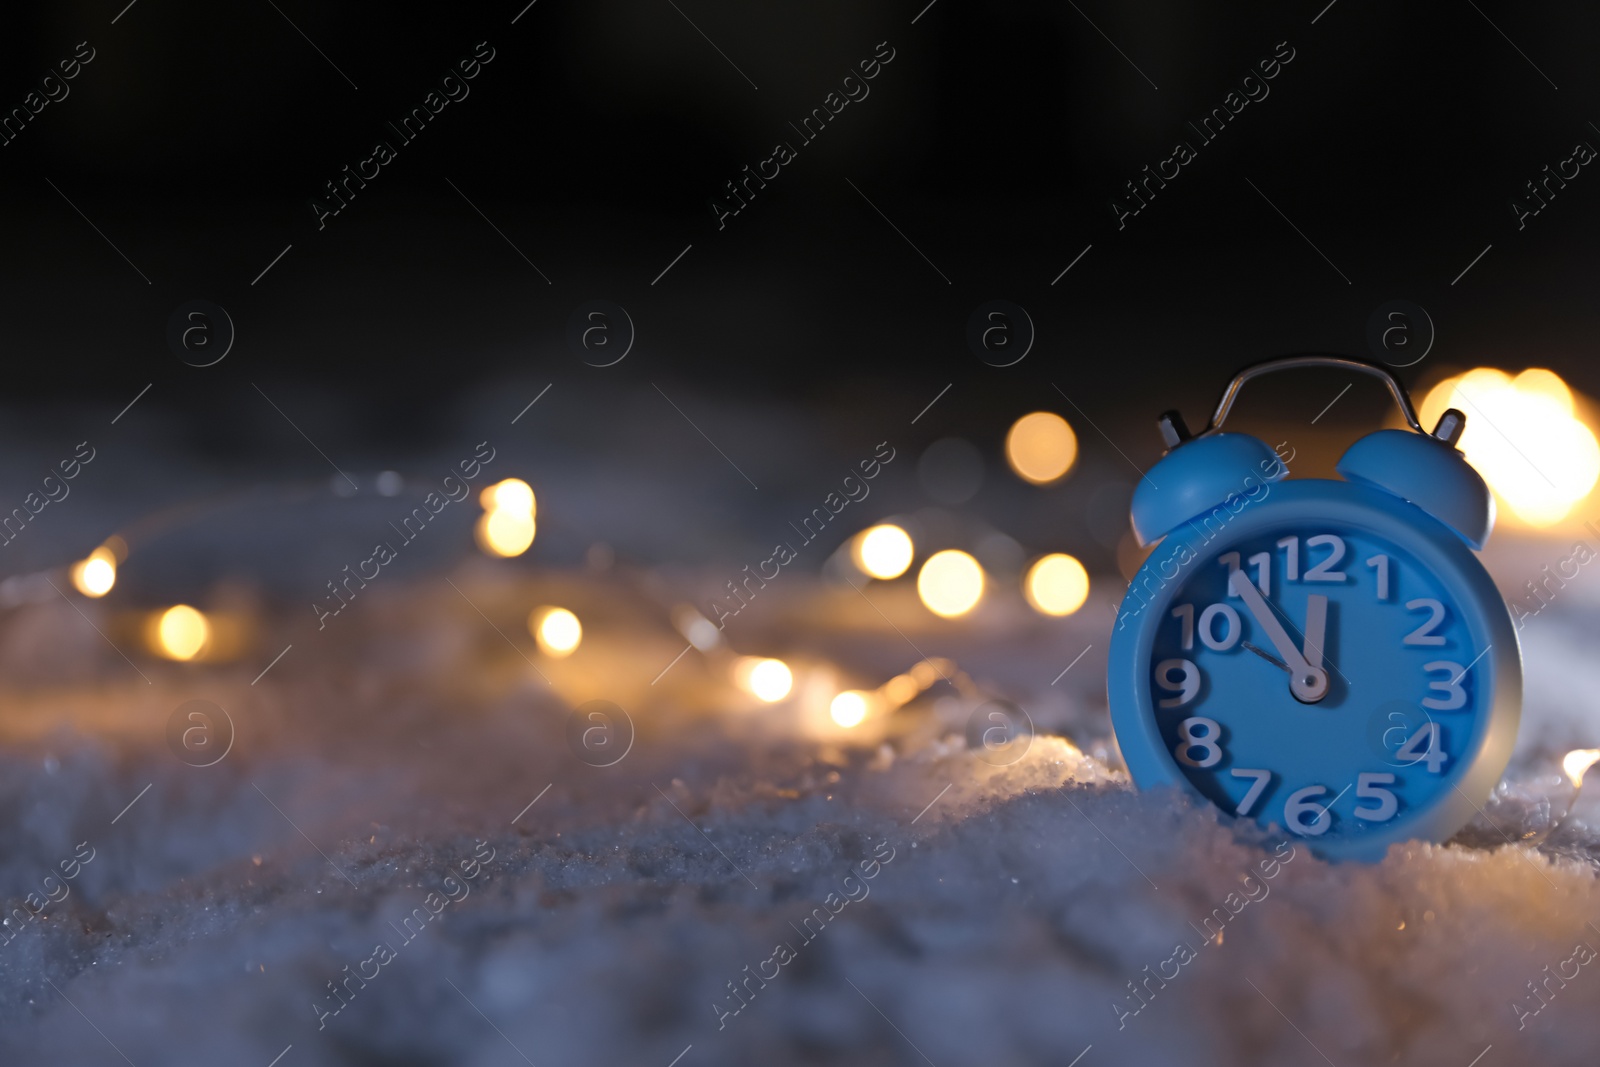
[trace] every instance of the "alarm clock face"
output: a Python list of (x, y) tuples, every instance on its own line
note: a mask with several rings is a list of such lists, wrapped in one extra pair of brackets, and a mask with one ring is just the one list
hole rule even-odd
[(1180, 780), (1227, 813), (1307, 839), (1322, 854), (1380, 857), (1390, 841), (1417, 837), (1442, 840), (1466, 821), (1503, 771), (1515, 730), (1518, 659), (1506, 609), (1481, 566), (1454, 534), (1405, 502), (1349, 483), (1303, 481), (1276, 486), (1270, 497), (1216, 530), (1186, 527), (1169, 536), (1149, 562), (1176, 574), (1140, 612), (1133, 691), (1142, 740), (1122, 746), (1137, 779)]

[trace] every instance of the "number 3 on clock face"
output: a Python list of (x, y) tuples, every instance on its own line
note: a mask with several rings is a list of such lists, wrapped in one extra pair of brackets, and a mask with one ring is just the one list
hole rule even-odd
[[(1441, 525), (1418, 535), (1415, 518), (1380, 514), (1410, 505), (1377, 501), (1375, 492), (1356, 508), (1304, 507), (1319, 516), (1293, 519), (1265, 505), (1203, 539), (1183, 527), (1159, 545), (1129, 589), (1113, 639), (1111, 685), (1118, 737), (1136, 781), (1178, 784), (1205, 798), (1226, 814), (1305, 839), (1322, 855), (1379, 858), (1393, 840), (1447, 836), (1472, 814), (1458, 787), (1469, 778), (1476, 793), (1486, 765), (1510, 751), (1505, 718), (1496, 719), (1497, 694), (1520, 682), (1515, 640), (1503, 602), (1469, 550)], [(1318, 491), (1297, 486), (1334, 485), (1345, 498), (1371, 492), (1359, 486), (1307, 481), (1283, 484), (1277, 495), (1315, 497)], [(1148, 571), (1159, 581), (1138, 585)]]

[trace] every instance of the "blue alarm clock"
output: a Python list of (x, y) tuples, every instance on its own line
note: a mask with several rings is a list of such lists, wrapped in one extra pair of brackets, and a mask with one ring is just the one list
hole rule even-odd
[[(1383, 367), (1337, 356), (1305, 355), (1273, 360), (1244, 369), (1229, 383), (1207, 428), (1191, 436), (1176, 411), (1160, 417), (1167, 452), (1139, 483), (1132, 500), (1132, 526), (1141, 545), (1160, 542), (1134, 577), (1118, 611), (1109, 653), (1108, 698), (1117, 741), (1134, 780), (1142, 788), (1174, 784), (1210, 802), (1227, 815), (1305, 839), (1315, 853), (1334, 858), (1379, 859), (1397, 840), (1446, 840), (1479, 810), (1508, 764), (1520, 716), (1522, 659), (1508, 607), (1477, 557), (1494, 524), (1494, 498), (1456, 446), (1466, 417), (1452, 408), (1430, 434), (1422, 428), (1404, 387)], [(1263, 440), (1221, 428), (1243, 384), (1260, 374), (1304, 367), (1336, 367), (1376, 376), (1387, 384), (1410, 428), (1377, 430), (1352, 444), (1335, 467), (1342, 479), (1284, 479), (1288, 468)]]

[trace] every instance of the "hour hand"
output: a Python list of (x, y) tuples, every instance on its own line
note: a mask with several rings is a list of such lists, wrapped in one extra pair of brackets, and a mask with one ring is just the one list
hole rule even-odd
[[(1302, 703), (1315, 703), (1326, 695), (1328, 688), (1327, 674), (1322, 668), (1309, 662), (1287, 632), (1266, 600), (1241, 569), (1232, 572), (1229, 579), (1231, 591), (1242, 599), (1251, 615), (1266, 635), (1289, 669), (1291, 694)], [(1320, 644), (1317, 655), (1320, 658)]]

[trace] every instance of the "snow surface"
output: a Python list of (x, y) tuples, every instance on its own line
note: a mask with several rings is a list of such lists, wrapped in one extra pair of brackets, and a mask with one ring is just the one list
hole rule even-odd
[[(963, 527), (986, 548), (997, 591), (970, 623), (932, 621), (905, 582), (859, 592), (837, 583), (819, 545), (728, 627), (738, 652), (784, 655), (803, 679), (792, 706), (756, 707), (726, 686), (729, 651), (688, 651), (668, 620), (682, 602), (704, 602), (816, 501), (823, 461), (801, 456), (789, 489), (768, 482), (743, 505), (695, 488), (706, 469), (656, 449), (656, 396), (601, 430), (658, 476), (585, 457), (580, 427), (551, 423), (540, 462), (566, 473), (541, 482), (540, 541), (521, 563), (465, 562), (472, 514), (462, 507), (320, 632), (306, 604), (345, 563), (358, 560), (399, 499), (253, 496), (233, 512), (185, 518), (165, 544), (140, 544), (113, 597), (75, 606), (36, 581), (0, 585), (0, 894), (13, 938), (0, 947), (0, 1064), (83, 1065), (698, 1067), (702, 1065), (1413, 1065), (1594, 1064), (1600, 1038), (1600, 973), (1574, 959), (1577, 944), (1600, 946), (1598, 799), (1573, 800), (1557, 769), (1565, 750), (1600, 744), (1592, 666), (1600, 586), (1577, 581), (1522, 632), (1529, 684), (1512, 788), (1467, 844), (1397, 846), (1381, 864), (1328, 864), (1301, 850), (1264, 878), (1271, 852), (1175, 794), (1135, 793), (1120, 770), (1104, 706), (1104, 656), (1115, 589), (1110, 552), (1126, 522), (1127, 469), (1087, 461), (1062, 495), (984, 497), (988, 520), (1035, 546), (1053, 522), (1091, 564), (1098, 592), (1070, 619), (1039, 620), (1013, 594), (1018, 543)], [(220, 485), (220, 478), (120, 439), (8, 561), (24, 570), (58, 564), (155, 507)], [(181, 596), (253, 620), (244, 652), (226, 664), (171, 665), (141, 655), (130, 612)], [(929, 655), (953, 661), (949, 675), (904, 709), (845, 738), (817, 723), (815, 701), (843, 685), (873, 688)], [(167, 745), (168, 718), (190, 699), (215, 700), (238, 728), (233, 748), (215, 767), (187, 766)], [(571, 709), (596, 698), (625, 708), (638, 733), (626, 759), (603, 769), (581, 762), (570, 745)], [(1026, 707), (1042, 734), (1007, 767), (967, 745), (967, 716), (984, 700), (1004, 697)], [(922, 508), (909, 453), (894, 463), (850, 528), (898, 511), (932, 529), (968, 521)], [(584, 618), (586, 643), (567, 661), (537, 656), (523, 620), (537, 603), (564, 603)], [(1565, 549), (1556, 539), (1498, 539), (1489, 560), (1503, 589), (1516, 589)], [(725, 414), (718, 435), (771, 443), (766, 465), (806, 433), (766, 411)], [(62, 900), (31, 919), (23, 902), (84, 843), (93, 851)], [(329, 982), (378, 971), (335, 1016)], [(602, 530), (617, 549), (612, 567), (583, 562)], [(504, 474), (535, 469), (534, 453), (505, 446)], [(1220, 909), (1228, 918), (1218, 939), (1196, 929)], [(26, 482), (25, 452), (0, 452)]]
[[(280, 1064), (602, 1065), (693, 1064), (1067, 1064), (1091, 1045), (1081, 1064), (1466, 1064), (1492, 1043), (1483, 1063), (1591, 1063), (1600, 1035), (1600, 979), (1585, 966), (1519, 1029), (1514, 1003), (1535, 1004), (1525, 984), (1561, 967), (1581, 941), (1600, 946), (1594, 872), (1587, 863), (1519, 847), (1402, 846), (1379, 865), (1328, 865), (1301, 849), (1267, 881), (1259, 876), (1268, 852), (1176, 795), (1134, 793), (1121, 772), (1059, 737), (1040, 736), (1015, 764), (996, 768), (968, 748), (943, 683), (897, 716), (906, 728), (859, 747), (813, 739), (757, 709), (707, 714), (689, 698), (708, 689), (712, 662), (692, 652), (635, 711), (636, 749), (609, 769), (580, 764), (566, 742), (568, 675), (546, 686), (465, 601), (494, 618), (538, 591), (495, 577), (484, 563), (453, 572), (463, 597), (435, 578), (372, 590), (372, 603), (304, 643), (253, 688), (250, 669), (214, 668), (198, 682), (238, 723), (237, 749), (213, 768), (180, 764), (161, 737), (170, 709), (195, 694), (196, 678), (146, 662), (147, 686), (62, 601), (31, 606), (0, 630), (0, 661), (18, 669), (41, 629), (100, 667), (96, 678), (11, 695), (1, 788), (0, 890), (12, 908), (83, 840), (95, 850), (66, 897), (0, 949), (0, 1063), (267, 1064), (291, 1045)], [(1573, 741), (1578, 720), (1551, 703), (1594, 621), (1583, 608), (1542, 622), (1570, 638), (1529, 644), (1530, 737)], [(1105, 726), (1100, 670), (1088, 658), (1052, 688), (1042, 674), (1030, 691), (1092, 751)], [(462, 897), (404, 941), (396, 926), (475, 854), (494, 853)], [(395, 957), (334, 1016), (326, 984), (360, 965), (382, 941)], [(1181, 942), (1193, 955), (1136, 1015), (1127, 986), (1164, 966)], [(800, 575), (770, 608), (775, 621), (837, 594)], [(892, 630), (856, 646), (858, 656), (908, 666), (918, 658)], [(1094, 604), (1050, 638), (1069, 650), (1106, 625)], [(1246, 888), (1254, 895), (1210, 942), (1195, 927)], [(727, 983), (778, 970), (736, 1014)], [(672, 656), (672, 635), (639, 634), (652, 673)]]

